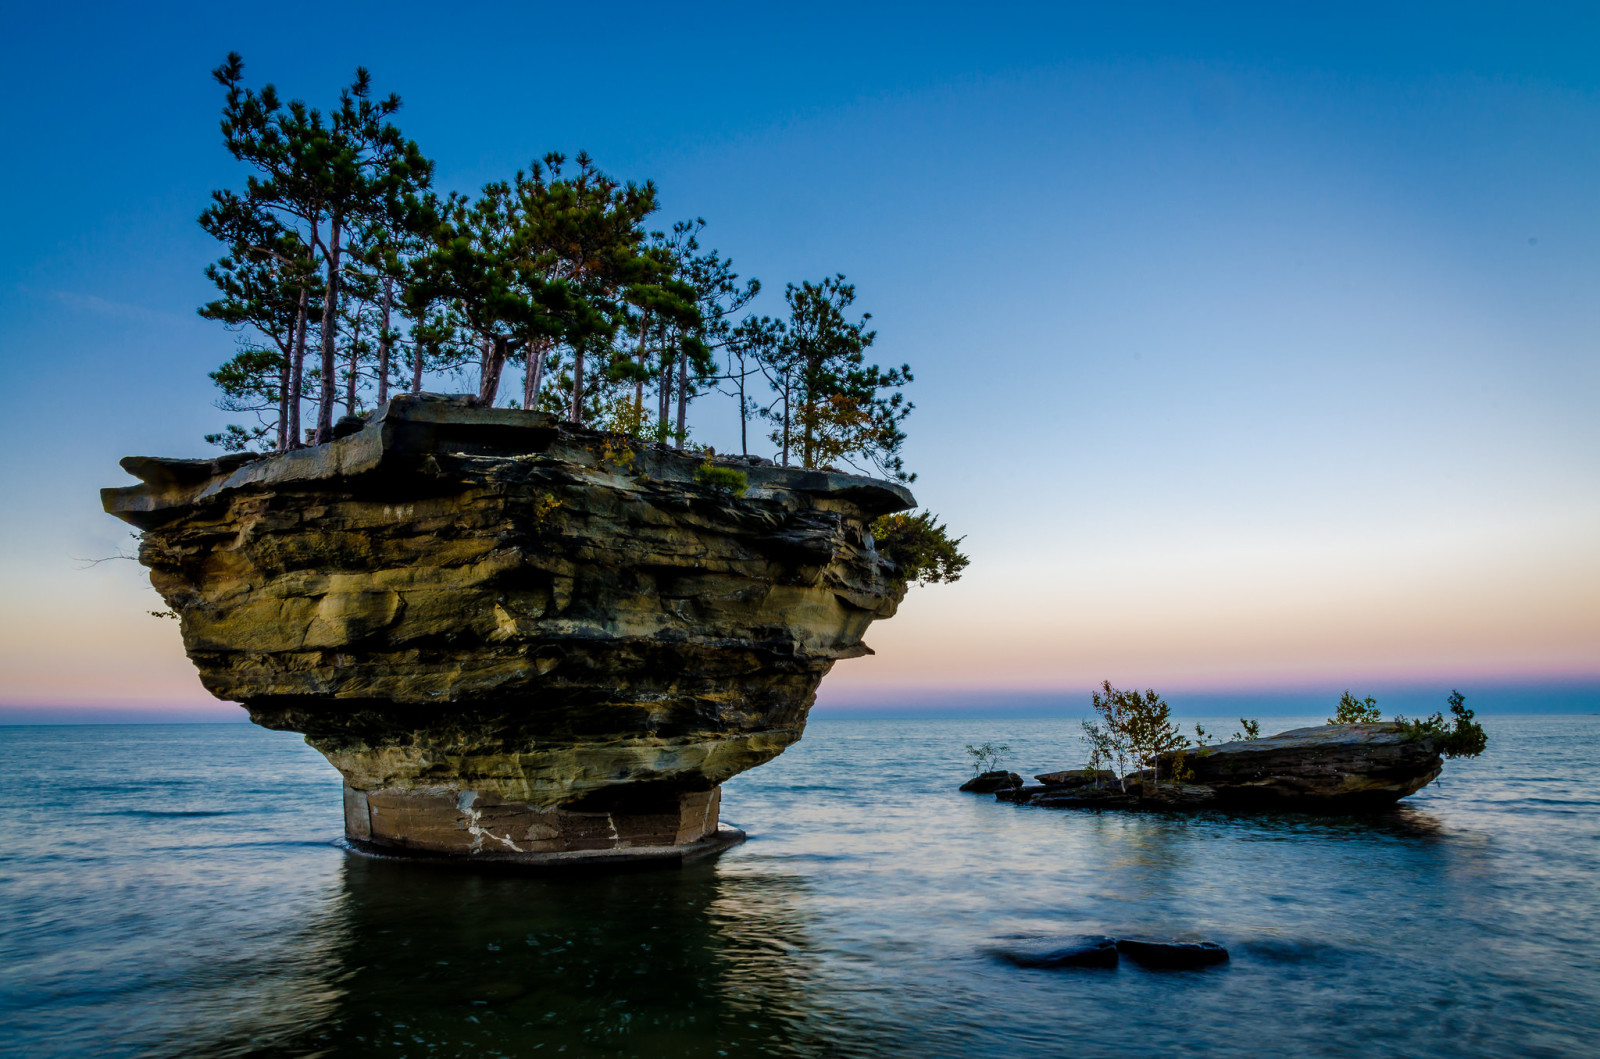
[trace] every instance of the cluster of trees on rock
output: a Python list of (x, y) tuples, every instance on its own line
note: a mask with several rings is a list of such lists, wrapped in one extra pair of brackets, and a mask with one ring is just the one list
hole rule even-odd
[[(1454, 688), (1448, 699), (1451, 717), (1448, 722), (1441, 711), (1429, 717), (1412, 720), (1398, 714), (1394, 719), (1411, 738), (1430, 738), (1443, 756), (1451, 758), (1479, 756), (1487, 747), (1487, 734), (1475, 719), (1475, 711), (1465, 707), (1465, 696)], [(1369, 696), (1358, 701), (1347, 689), (1343, 694), (1333, 717), (1327, 719), (1329, 724), (1378, 724), (1383, 720), (1375, 698)]]
[[(1113, 766), (1122, 789), (1126, 791), (1128, 763), (1152, 769), (1152, 783), (1159, 783), (1160, 755), (1185, 749), (1190, 744), (1170, 718), (1170, 706), (1155, 691), (1119, 690), (1105, 680), (1100, 691), (1092, 693), (1092, 706), (1099, 720), (1083, 720), (1082, 727), (1090, 752), (1089, 769), (1096, 773)], [(1180, 774), (1183, 767), (1181, 755), (1174, 768)]]
[[(742, 452), (749, 455), (751, 422), (761, 422), (780, 462), (818, 468), (845, 462), (909, 481), (901, 456), (909, 366), (883, 369), (865, 358), (877, 334), (851, 312), (857, 291), (842, 275), (785, 286), (783, 311), (774, 317), (748, 311), (762, 284), (737, 275), (730, 260), (702, 247), (703, 219), (650, 228), (659, 203), (655, 185), (613, 179), (588, 156), (553, 153), (473, 196), (433, 189), (434, 163), (395, 125), (399, 96), (376, 97), (364, 68), (327, 111), (243, 84), (243, 61), (232, 53), (213, 75), (226, 92), (221, 123), (225, 146), (250, 171), (242, 189), (217, 191), (199, 221), (226, 249), (206, 273), (218, 293), (199, 313), (242, 333), (238, 351), (211, 376), (223, 392), (220, 407), (257, 417), (207, 438), (229, 449), (286, 450), (330, 439), (337, 413), (356, 414), (400, 391), (418, 392), (440, 373), (475, 378), (479, 402), (556, 412), (572, 420), (683, 447), (691, 402), (716, 390), (737, 400)], [(519, 391), (502, 395), (503, 376), (520, 368)]]
[[(1169, 781), (1184, 780), (1185, 754), (1191, 744), (1172, 720), (1168, 704), (1154, 691), (1119, 690), (1106, 681), (1091, 697), (1096, 719), (1081, 722), (1089, 750), (1091, 771), (1114, 766), (1125, 791), (1127, 764), (1150, 769), (1151, 783), (1160, 783), (1159, 765), (1163, 755), (1173, 755)], [(1452, 691), (1449, 702), (1452, 719), (1448, 722), (1439, 711), (1431, 717), (1413, 720), (1398, 715), (1394, 720), (1410, 738), (1429, 738), (1445, 757), (1477, 756), (1485, 750), (1488, 738), (1459, 691)], [(1374, 698), (1356, 699), (1347, 689), (1328, 724), (1377, 724), (1383, 719)], [(1254, 740), (1260, 737), (1259, 721), (1240, 718), (1241, 730), (1233, 733), (1232, 740)], [(1206, 747), (1209, 735), (1201, 724), (1194, 726), (1199, 747)]]

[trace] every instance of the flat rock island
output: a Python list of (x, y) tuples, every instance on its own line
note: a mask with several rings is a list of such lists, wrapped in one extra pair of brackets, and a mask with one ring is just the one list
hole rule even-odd
[[(421, 394), (396, 397), (325, 445), (272, 455), (189, 460), (130, 457), (121, 462), (142, 484), (103, 490), (104, 509), (143, 530), (138, 557), (181, 625), (184, 646), (211, 694), (244, 705), (257, 725), (300, 732), (343, 774), (346, 833), (353, 844), (380, 851), (528, 863), (697, 856), (743, 837), (719, 823), (719, 784), (774, 757), (800, 738), (820, 681), (837, 660), (871, 653), (862, 638), (872, 620), (892, 617), (905, 591), (892, 563), (875, 550), (871, 521), (916, 504), (904, 486), (860, 476), (693, 455), (570, 424), (546, 413), (478, 407), (472, 399)], [(741, 495), (703, 467), (737, 468), (748, 484)]]
[[(988, 786), (998, 800), (1049, 808), (1166, 809), (1230, 808), (1357, 812), (1383, 809), (1418, 791), (1440, 775), (1443, 765), (1439, 735), (1412, 731), (1402, 722), (1332, 724), (1296, 729), (1269, 736), (1195, 747), (1159, 755), (1162, 776), (1181, 770), (1181, 782), (1152, 783), (1149, 771), (1140, 770), (1119, 778), (1114, 771), (1083, 768), (1038, 774), (1038, 785), (1024, 785), (1014, 773), (1007, 774), (1013, 781)], [(975, 779), (961, 789), (978, 790)]]

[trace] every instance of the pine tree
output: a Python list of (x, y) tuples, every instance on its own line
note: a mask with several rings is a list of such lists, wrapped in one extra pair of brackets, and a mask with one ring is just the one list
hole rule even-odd
[(772, 435), (786, 466), (797, 448), (801, 467), (831, 467), (835, 461), (865, 461), (880, 473), (908, 482), (916, 477), (905, 472), (900, 451), (906, 437), (900, 425), (914, 407), (899, 390), (914, 379), (907, 364), (889, 371), (865, 362), (865, 352), (876, 339), (876, 332), (867, 329), (870, 313), (851, 323), (844, 313), (855, 301), (855, 287), (841, 273), (817, 283), (788, 284), (785, 293), (790, 316), (775, 333), (775, 341), (763, 350), (760, 365), (777, 397), (762, 413), (777, 425)]
[(230, 253), (204, 271), (221, 296), (198, 309), (201, 316), (247, 334), (238, 353), (210, 376), (224, 393), (217, 405), (227, 411), (254, 413), (259, 419), (256, 427), (229, 426), (223, 433), (207, 436), (207, 440), (236, 451), (252, 446), (270, 435), (277, 452), (291, 447), (293, 425), (289, 409), (298, 388), (292, 385), (297, 350), (302, 351), (308, 315), (313, 316), (308, 299), (316, 280), (293, 266), (307, 260), (292, 233), (257, 232), (258, 240), (272, 247), (270, 252), (257, 251), (250, 243), (237, 243)]
[[(676, 375), (673, 388), (677, 402), (675, 435), (681, 439), (687, 436), (687, 409), (690, 401), (717, 383), (730, 380), (720, 374), (715, 358), (718, 351), (727, 350), (736, 342), (733, 317), (760, 293), (760, 282), (753, 278), (740, 285), (730, 259), (722, 258), (715, 249), (700, 254), (699, 235), (707, 223), (701, 218), (691, 222), (678, 222), (666, 244), (672, 258), (678, 313), (668, 313), (666, 319), (676, 338)], [(741, 400), (741, 450), (747, 454), (743, 389), (746, 373), (741, 371), (736, 384)]]
[(317, 442), (329, 440), (337, 388), (336, 346), (346, 237), (350, 229), (373, 223), (403, 230), (419, 224), (418, 197), (430, 183), (433, 165), (389, 120), (402, 105), (398, 95), (372, 100), (370, 73), (359, 67), (352, 84), (341, 92), (338, 106), (326, 115), (298, 100), (284, 104), (270, 83), (259, 92), (241, 87), (243, 62), (235, 52), (212, 75), (227, 90), (222, 125), (225, 143), (234, 156), (255, 168), (243, 196), (219, 192), (211, 212), (216, 218), (266, 216), (295, 233), (314, 252), (324, 271), (322, 319), (331, 323), (321, 332)]
[(516, 349), (526, 360), (523, 406), (537, 405), (545, 373), (551, 371), (557, 347), (565, 347), (570, 359), (565, 412), (571, 420), (582, 423), (597, 383), (607, 381), (606, 364), (593, 380), (585, 376), (594, 352), (608, 349), (627, 316), (624, 306), (626, 291), (637, 284), (661, 284), (662, 263), (641, 251), (644, 235), (639, 223), (656, 208), (653, 185), (619, 184), (598, 171), (586, 154), (577, 155), (577, 172), (564, 176), (565, 157), (554, 152), (507, 182), (488, 184), (476, 201), (455, 193), (434, 207), (437, 215), (428, 251), (413, 262), (406, 300), (412, 312), (425, 314), (449, 304), (467, 329), (486, 343), (478, 396), (485, 405), (494, 403), (504, 365)]

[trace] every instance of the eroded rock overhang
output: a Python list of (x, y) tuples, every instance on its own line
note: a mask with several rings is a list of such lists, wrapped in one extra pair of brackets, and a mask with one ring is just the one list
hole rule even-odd
[[(859, 476), (721, 459), (748, 477), (743, 497), (695, 480), (706, 458), (578, 427), (542, 413), (476, 407), (467, 399), (412, 394), (388, 402), (353, 433), (324, 445), (273, 456), (230, 455), (211, 460), (125, 459), (140, 485), (103, 491), (106, 510), (144, 530), (139, 557), (180, 622), (186, 650), (212, 694), (244, 704), (257, 724), (303, 732), (346, 776), (347, 830), (359, 841), (445, 852), (562, 851), (623, 846), (697, 842), (716, 829), (716, 784), (775, 755), (800, 737), (819, 682), (837, 660), (870, 653), (862, 638), (871, 621), (892, 616), (904, 592), (891, 564), (876, 553), (869, 527), (875, 517), (915, 505), (904, 486)], [(521, 822), (485, 846), (484, 816)]]

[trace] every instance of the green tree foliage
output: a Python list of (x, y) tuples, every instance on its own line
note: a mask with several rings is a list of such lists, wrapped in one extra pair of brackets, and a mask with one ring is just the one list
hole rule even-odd
[(866, 363), (865, 352), (876, 340), (876, 332), (867, 329), (870, 313), (852, 323), (846, 313), (857, 297), (855, 287), (840, 274), (818, 282), (786, 285), (787, 320), (772, 328), (771, 344), (764, 349), (761, 364), (776, 398), (761, 413), (775, 425), (771, 437), (785, 466), (796, 456), (803, 468), (827, 467), (841, 461), (855, 466), (859, 460), (884, 475), (909, 482), (900, 453), (905, 437), (901, 424), (913, 409), (899, 389), (914, 380), (908, 365), (888, 370)]
[(597, 169), (589, 156), (580, 153), (569, 176), (564, 155), (552, 153), (509, 181), (487, 184), (477, 200), (455, 193), (435, 204), (428, 252), (414, 259), (406, 304), (420, 316), (444, 304), (454, 306), (465, 328), (484, 344), (478, 399), (493, 404), (504, 365), (515, 350), (522, 354), (526, 368), (522, 406), (537, 407), (557, 350), (570, 357), (564, 404), (569, 419), (584, 422), (609, 375), (611, 363), (592, 364), (594, 354), (606, 352), (626, 318), (624, 307), (628, 300), (649, 301), (659, 312), (680, 320), (695, 317), (684, 288), (672, 280), (673, 261), (645, 251), (643, 220), (657, 209), (654, 185), (617, 182)]
[(1442, 714), (1437, 712), (1431, 717), (1415, 721), (1400, 717), (1395, 718), (1413, 738), (1429, 737), (1444, 756), (1451, 758), (1479, 756), (1487, 747), (1487, 735), (1480, 724), (1474, 721), (1475, 713), (1464, 706), (1465, 698), (1458, 690), (1453, 690), (1448, 701), (1452, 719), (1448, 723)]
[[(834, 470), (838, 464), (912, 482), (902, 459), (910, 366), (884, 369), (865, 358), (877, 337), (867, 313), (852, 319), (856, 290), (842, 274), (786, 287), (781, 319), (745, 312), (763, 290), (758, 279), (741, 279), (729, 259), (701, 246), (705, 220), (679, 221), (667, 232), (645, 230), (659, 199), (654, 184), (618, 180), (602, 172), (588, 155), (551, 153), (508, 180), (488, 183), (476, 196), (432, 191), (433, 163), (395, 125), (399, 96), (374, 97), (371, 77), (363, 67), (327, 111), (281, 97), (274, 85), (246, 87), (241, 57), (233, 52), (211, 75), (224, 90), (221, 129), (226, 149), (249, 170), (242, 189), (217, 190), (199, 221), (228, 251), (208, 272), (223, 295), (200, 312), (244, 333), (238, 351), (211, 376), (224, 393), (219, 405), (258, 417), (208, 437), (222, 446), (288, 448), (331, 440), (335, 405), (352, 414), (402, 388), (419, 393), (430, 374), (474, 379), (480, 404), (496, 404), (505, 365), (519, 361), (525, 369), (518, 407), (558, 412), (579, 425), (593, 420), (658, 443), (688, 444), (690, 403), (717, 388), (738, 400), (741, 452), (749, 455), (749, 420), (765, 417), (781, 463)], [(878, 527), (879, 548), (918, 584), (956, 580), (968, 562), (942, 524), (924, 515), (896, 517)], [(759, 406), (749, 384), (764, 375), (773, 399)], [(301, 406), (315, 400), (315, 432), (301, 430)], [(659, 400), (653, 417), (646, 416), (644, 393), (653, 385)]]
[(1375, 699), (1369, 696), (1364, 700), (1356, 700), (1347, 689), (1343, 694), (1333, 717), (1328, 719), (1328, 724), (1372, 724), (1381, 722), (1381, 715)]
[(901, 512), (883, 516), (874, 521), (871, 528), (875, 547), (879, 555), (889, 559), (896, 567), (896, 577), (900, 584), (914, 583), (923, 585), (958, 581), (969, 562), (968, 557), (960, 552), (959, 546), (965, 538), (951, 538), (945, 525), (937, 521), (932, 512)]
[[(658, 333), (660, 414), (658, 434), (665, 436), (671, 405), (676, 402), (676, 420), (671, 432), (681, 446), (687, 434), (688, 403), (723, 379), (715, 355), (730, 348), (739, 359), (744, 351), (735, 343), (733, 317), (760, 292), (760, 281), (751, 278), (741, 285), (730, 259), (721, 257), (716, 250), (703, 251), (698, 237), (706, 225), (703, 219), (675, 224), (669, 236), (658, 233), (657, 245), (672, 264), (672, 278), (676, 286), (670, 289), (645, 288), (652, 299), (641, 306), (644, 319), (655, 324)], [(741, 452), (747, 452), (746, 407), (742, 392), (744, 377), (738, 379), (741, 402)], [(672, 301), (664, 301), (664, 296), (681, 298), (681, 308), (674, 309)]]
[(979, 745), (967, 744), (964, 749), (970, 760), (974, 778), (987, 772), (999, 770), (1011, 751), (1010, 745), (986, 742)]
[(249, 413), (257, 419), (250, 425), (230, 424), (223, 433), (208, 435), (207, 440), (234, 451), (255, 447), (283, 450), (289, 447), (291, 425), (288, 406), (293, 390), (291, 375), (297, 348), (303, 348), (305, 321), (319, 317), (308, 298), (317, 281), (292, 267), (306, 259), (290, 233), (260, 231), (258, 235), (273, 246), (272, 252), (259, 252), (246, 242), (236, 243), (229, 253), (204, 271), (220, 296), (198, 308), (199, 315), (242, 333), (237, 353), (209, 376), (223, 392), (217, 406), (226, 411)]
[(418, 196), (430, 184), (433, 166), (390, 120), (402, 104), (397, 95), (371, 99), (371, 75), (362, 67), (327, 114), (298, 100), (284, 103), (271, 83), (259, 91), (242, 87), (243, 61), (235, 52), (212, 75), (226, 90), (222, 124), (223, 140), (232, 155), (253, 168), (243, 195), (218, 191), (201, 221), (212, 233), (246, 241), (254, 231), (273, 226), (295, 233), (301, 246), (324, 268), (321, 346), (317, 440), (330, 438), (337, 377), (337, 326), (348, 235), (368, 224), (400, 229), (416, 226), (420, 217)]
[[(1453, 689), (1448, 701), (1452, 718), (1448, 721), (1439, 711), (1427, 718), (1412, 720), (1397, 715), (1394, 719), (1412, 739), (1430, 738), (1445, 757), (1479, 756), (1486, 749), (1487, 736), (1482, 727), (1474, 720), (1475, 712), (1465, 707), (1465, 696)], [(1380, 723), (1382, 719), (1375, 698), (1357, 700), (1346, 690), (1330, 724)]]
[(1190, 744), (1172, 721), (1168, 704), (1150, 688), (1143, 692), (1116, 689), (1105, 681), (1100, 691), (1092, 694), (1092, 706), (1099, 719), (1082, 721), (1083, 730), (1090, 747), (1090, 768), (1097, 770), (1114, 764), (1124, 791), (1126, 787), (1125, 773), (1128, 762), (1151, 767), (1151, 785), (1160, 783), (1159, 764), (1160, 755), (1186, 749)]
[(693, 480), (698, 483), (735, 496), (743, 496), (748, 488), (748, 479), (745, 473), (735, 468), (718, 466), (712, 462), (712, 454), (708, 452), (706, 459), (695, 471)]

